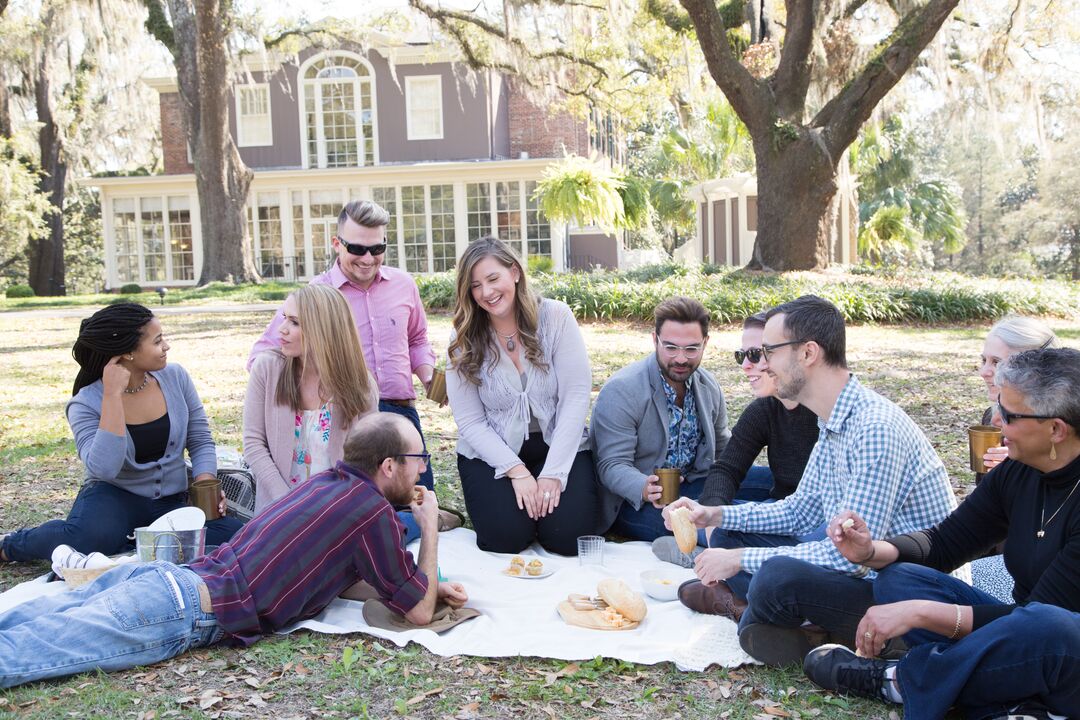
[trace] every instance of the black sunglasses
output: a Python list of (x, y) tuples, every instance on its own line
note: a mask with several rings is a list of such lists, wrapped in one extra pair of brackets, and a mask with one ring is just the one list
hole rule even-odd
[(422, 453), (415, 453), (411, 454), (407, 453), (399, 455), (398, 457), (406, 458), (407, 457), (412, 457), (420, 459), (424, 464), (430, 464), (430, 453), (424, 452)]
[(1012, 423), (1015, 419), (1031, 419), (1044, 420), (1057, 419), (1057, 416), (1050, 416), (1029, 414), (1015, 413), (1010, 412), (1005, 409), (999, 399), (997, 402), (997, 408), (1003, 423), (1007, 425)]
[(373, 256), (378, 256), (384, 254), (387, 248), (387, 243), (385, 242), (369, 246), (367, 245), (349, 243), (338, 237), (338, 241), (344, 246), (348, 253), (361, 257), (369, 253)]
[(790, 341), (774, 344), (767, 344), (763, 343), (761, 347), (761, 353), (767, 362), (771, 353), (777, 349), (787, 346), (801, 344), (809, 341), (801, 338), (800, 340)]
[(738, 365), (742, 365), (745, 359), (749, 359), (752, 364), (756, 364), (760, 362), (763, 356), (763, 351), (761, 347), (757, 347), (744, 350), (734, 350), (734, 357)]

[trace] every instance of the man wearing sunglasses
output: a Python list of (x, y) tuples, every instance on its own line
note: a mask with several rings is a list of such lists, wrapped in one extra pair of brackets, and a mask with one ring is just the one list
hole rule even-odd
[[(415, 373), (427, 390), (433, 375), (435, 356), (427, 337), (426, 316), (415, 281), (406, 271), (383, 265), (387, 247), (386, 230), (390, 220), (389, 213), (375, 202), (365, 200), (349, 202), (342, 210), (338, 220), (337, 233), (331, 241), (336, 257), (334, 264), (325, 272), (313, 278), (311, 282), (329, 284), (341, 291), (351, 307), (368, 368), (379, 383), (379, 411), (397, 413), (410, 420), (423, 437), (412, 378)], [(280, 346), (279, 327), (284, 318), (278, 311), (260, 339), (255, 343), (248, 361), (249, 369), (257, 353)], [(433, 476), (429, 467), (421, 473), (420, 485), (433, 489)]]
[(740, 645), (754, 657), (772, 666), (800, 662), (811, 648), (831, 640), (854, 648), (857, 625), (874, 599), (869, 570), (846, 560), (827, 538), (799, 543), (798, 536), (810, 532), (846, 509), (865, 519), (875, 539), (925, 529), (941, 521), (957, 505), (944, 467), (923, 432), (898, 406), (862, 385), (847, 368), (845, 323), (837, 306), (809, 294), (769, 310), (762, 338), (763, 370), (775, 381), (778, 398), (796, 401), (817, 415), (820, 433), (795, 492), (778, 502), (707, 507), (682, 498), (664, 510), (665, 518), (674, 507), (687, 506), (697, 527), (719, 527), (727, 532), (713, 532), (709, 547), (694, 560), (698, 579), (679, 587), (679, 597), (691, 610), (725, 615), (739, 623)]
[(697, 300), (674, 296), (655, 307), (654, 353), (616, 372), (601, 389), (591, 416), (591, 438), (599, 478), (604, 491), (601, 501), (601, 526), (633, 539), (651, 541), (669, 533), (660, 514), (661, 487), (654, 468), (677, 468), (680, 472), (679, 496), (697, 498), (703, 489), (710, 466), (730, 439), (724, 396), (713, 374), (700, 367), (708, 340), (709, 313)]

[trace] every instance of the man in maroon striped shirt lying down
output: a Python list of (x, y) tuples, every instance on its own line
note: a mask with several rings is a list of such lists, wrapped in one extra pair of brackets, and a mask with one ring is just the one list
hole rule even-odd
[[(438, 600), (460, 608), (468, 598), (461, 584), (437, 582), (438, 505), (433, 491), (425, 490), (421, 504), (414, 503), (413, 488), (428, 459), (418, 431), (400, 415), (374, 412), (360, 419), (345, 442), (343, 462), (310, 480), (262, 511), (216, 551), (184, 567), (165, 562), (123, 564), (79, 589), (25, 603), (0, 615), (0, 688), (93, 670), (113, 671), (163, 661), (194, 648), (221, 642), (247, 645), (273, 631), (318, 614), (339, 594), (361, 580), (368, 582), (386, 605), (416, 625), (429, 624)], [(404, 530), (392, 506), (410, 504), (421, 531), (418, 565), (402, 544)]]

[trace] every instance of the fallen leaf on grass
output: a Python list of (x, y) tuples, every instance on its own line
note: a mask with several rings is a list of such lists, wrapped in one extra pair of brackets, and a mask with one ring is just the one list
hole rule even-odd
[(257, 678), (253, 677), (246, 677), (244, 680), (245, 683), (251, 687), (256, 689), (260, 688), (262, 684), (260, 682)]
[(771, 716), (780, 717), (791, 717), (791, 713), (788, 712), (779, 706), (768, 706), (763, 708), (765, 713)]
[(255, 707), (265, 707), (266, 703), (261, 696), (257, 693), (252, 693), (248, 699), (247, 704), (251, 705)]
[(223, 698), (218, 689), (208, 689), (199, 696), (199, 703), (200, 709), (205, 710), (220, 702), (222, 702)]
[(411, 706), (416, 704), (431, 696), (442, 693), (444, 689), (443, 687), (439, 687), (424, 692), (411, 698), (405, 702), (405, 706)]
[(480, 704), (477, 702), (473, 702), (461, 707), (455, 716), (455, 720), (473, 720), (479, 716), (479, 710)]

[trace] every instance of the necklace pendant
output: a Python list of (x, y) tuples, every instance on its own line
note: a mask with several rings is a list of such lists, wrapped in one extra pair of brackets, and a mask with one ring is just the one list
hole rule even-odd
[(1038, 530), (1036, 534), (1037, 538), (1041, 539), (1042, 538), (1043, 538), (1045, 534), (1045, 530)]
[(512, 338), (507, 341), (507, 349), (509, 352), (513, 352), (516, 348), (516, 344)]

